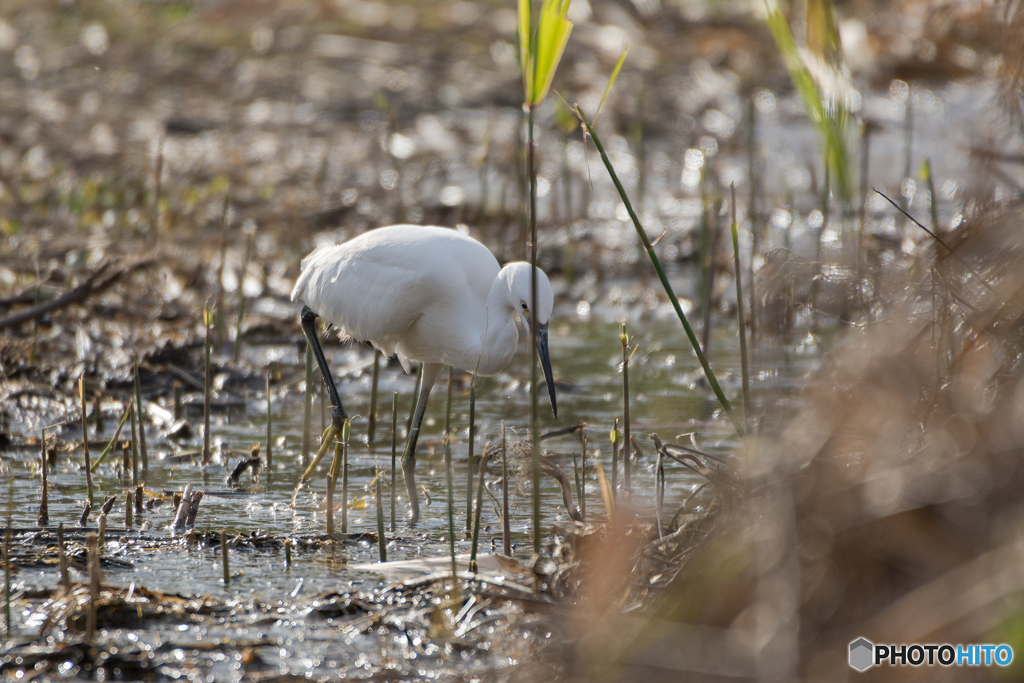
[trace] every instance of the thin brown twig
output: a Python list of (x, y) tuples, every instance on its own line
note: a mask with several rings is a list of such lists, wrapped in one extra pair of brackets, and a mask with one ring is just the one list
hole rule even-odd
[(56, 298), (0, 320), (0, 329), (17, 326), (25, 322), (34, 320), (52, 311), (57, 310), (82, 301), (109, 288), (124, 276), (155, 263), (155, 259), (148, 258), (125, 267), (101, 279), (102, 275), (109, 269), (110, 263), (103, 263), (83, 282), (71, 290)]

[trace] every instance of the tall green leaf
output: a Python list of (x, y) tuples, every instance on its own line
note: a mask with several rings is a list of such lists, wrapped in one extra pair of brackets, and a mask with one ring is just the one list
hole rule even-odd
[[(789, 72), (795, 87), (803, 102), (808, 115), (819, 131), (825, 148), (825, 161), (831, 172), (845, 205), (849, 206), (853, 196), (853, 174), (850, 165), (851, 158), (848, 150), (847, 137), (852, 118), (848, 109), (836, 94), (825, 88), (816, 80), (797, 45), (785, 16), (777, 9), (768, 9), (767, 22)], [(834, 72), (837, 80), (841, 78), (836, 67), (825, 65)]]
[(523, 74), (525, 105), (531, 107), (539, 105), (548, 94), (556, 70), (574, 25), (566, 17), (571, 0), (543, 0), (535, 28), (533, 24), (531, 0), (518, 0), (519, 22), (518, 27), (520, 51), (520, 62)]

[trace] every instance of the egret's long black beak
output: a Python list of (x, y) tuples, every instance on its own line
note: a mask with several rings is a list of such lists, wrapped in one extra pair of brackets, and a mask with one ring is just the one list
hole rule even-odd
[(552, 373), (548, 347), (548, 324), (537, 324), (538, 346), (538, 350), (551, 403), (553, 413), (557, 418), (557, 409), (555, 389)]

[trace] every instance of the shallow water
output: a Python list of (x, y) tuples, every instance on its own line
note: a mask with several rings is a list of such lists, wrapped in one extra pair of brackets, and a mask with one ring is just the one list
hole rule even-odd
[[(325, 533), (324, 495), (329, 456), (299, 493), (295, 510), (289, 504), (300, 473), (304, 382), (273, 388), (273, 461), (255, 481), (247, 471), (234, 489), (226, 484), (227, 474), (253, 443), (265, 444), (265, 394), (247, 399), (245, 412), (214, 414), (210, 425), (216, 460), (205, 472), (188, 457), (174, 457), (170, 443), (148, 428), (149, 468), (145, 481), (147, 491), (168, 494), (190, 484), (204, 492), (196, 529), (227, 529), (230, 535), (255, 533), (303, 536)], [(651, 431), (667, 441), (697, 429), (701, 446), (711, 453), (727, 456), (736, 445), (729, 425), (722, 420), (677, 322), (655, 319), (629, 327), (639, 348), (629, 364), (633, 437), (644, 453), (632, 467), (633, 496), (642, 508), (652, 499), (655, 472)], [(594, 319), (582, 320), (571, 311), (557, 310), (552, 328), (551, 353), (559, 394), (559, 418), (554, 419), (547, 403), (541, 406), (542, 430), (588, 421), (588, 467), (585, 475), (587, 518), (604, 517), (595, 463), (611, 476), (610, 424), (622, 413), (621, 354), (617, 324)], [(390, 395), (399, 392), (399, 459), (414, 380), (394, 361), (380, 372), (380, 420), (373, 448), (365, 444), (372, 355), (369, 349), (329, 344), (326, 349), (349, 413), (354, 415), (350, 443), (348, 531), (376, 531), (375, 505), (369, 486), (379, 467), (390, 481)], [(390, 531), (390, 492), (383, 492), (390, 561), (447, 554), (446, 487), (442, 444), (446, 382), (444, 373), (432, 394), (419, 445), (417, 481), (421, 486), (421, 521), (414, 529), (406, 525), (407, 498), (399, 464), (395, 534)], [(377, 545), (367, 541), (306, 553), (296, 550), (294, 566), (286, 572), (281, 551), (233, 551), (231, 591), (252, 592), (264, 599), (287, 596), (301, 580), (305, 592), (373, 584), (379, 576), (348, 570), (346, 565), (376, 561)], [(133, 581), (152, 589), (191, 594), (223, 591), (218, 550), (177, 547), (141, 552), (117, 545), (114, 531), (108, 534), (110, 552), (132, 562), (133, 568), (113, 571), (106, 579), (119, 584)], [(528, 426), (528, 358), (523, 346), (506, 372), (478, 384), (476, 455), (489, 443), (498, 443), (502, 419), (511, 441)], [(49, 477), (49, 523), (76, 526), (86, 494), (77, 424), (61, 433), (59, 462)], [(0, 486), (9, 493), (11, 522), (14, 528), (34, 527), (39, 502), (40, 482), (37, 446), (6, 452)], [(466, 536), (469, 376), (456, 374), (451, 418), (456, 432), (452, 450), (457, 549), (463, 553), (471, 548)], [(775, 402), (810, 369), (816, 356), (797, 346), (757, 346), (754, 393), (771, 392)], [(734, 326), (721, 323), (710, 354), (727, 394), (738, 395), (739, 379)], [(89, 525), (95, 525), (99, 503), (110, 494), (120, 495), (107, 526), (124, 528), (123, 485), (117, 467), (108, 459), (93, 477), (96, 503)], [(511, 522), (514, 544), (527, 557), (532, 548), (528, 482), (512, 485)], [(482, 553), (502, 548), (496, 501), (485, 494), (480, 545)], [(545, 524), (569, 522), (556, 481), (544, 476), (541, 500)], [(573, 456), (578, 462), (582, 443), (574, 434), (543, 442), (573, 481)], [(667, 505), (674, 510), (698, 484), (686, 470), (668, 465)], [(147, 523), (146, 537), (169, 537), (170, 503), (166, 502), (134, 520), (135, 529)], [(283, 376), (301, 375), (294, 348), (270, 350), (280, 361)], [(195, 435), (175, 450), (201, 450), (201, 415), (189, 412)], [(33, 570), (18, 575), (21, 582), (53, 584), (57, 572)], [(486, 478), (494, 495), (500, 497), (500, 461), (491, 461)], [(117, 420), (107, 418), (104, 435), (91, 435), (91, 440), (109, 440)], [(320, 406), (313, 401), (313, 432), (319, 430)], [(37, 433), (38, 426), (25, 422), (24, 439)], [(339, 506), (343, 488), (339, 479), (334, 505)], [(341, 510), (335, 512), (336, 531), (341, 529)], [(248, 353), (267, 355), (267, 350), (255, 347)]]

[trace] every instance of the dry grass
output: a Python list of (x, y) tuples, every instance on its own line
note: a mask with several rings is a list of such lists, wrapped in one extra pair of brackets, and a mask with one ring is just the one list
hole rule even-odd
[[(566, 628), (572, 634), (566, 674), (573, 680), (677, 680), (685, 672), (688, 681), (738, 676), (767, 680), (827, 680), (847, 678), (847, 644), (861, 635), (876, 643), (941, 643), (1006, 642), (1021, 651), (1019, 623), (1024, 605), (1024, 469), (1024, 375), (1020, 367), (1024, 310), (1022, 207), (981, 210), (947, 240), (956, 252), (922, 257), (902, 275), (924, 274), (920, 283), (888, 301), (884, 315), (841, 338), (825, 367), (805, 386), (797, 414), (737, 456), (738, 482), (731, 486), (713, 535), (704, 537), (684, 556), (682, 570), (649, 610), (623, 613), (620, 609), (636, 585), (639, 549), (625, 516), (605, 531), (593, 555), (600, 559)], [(874, 668), (875, 679), (990, 679), (994, 671), (935, 668)], [(865, 316), (878, 307), (867, 300)]]

